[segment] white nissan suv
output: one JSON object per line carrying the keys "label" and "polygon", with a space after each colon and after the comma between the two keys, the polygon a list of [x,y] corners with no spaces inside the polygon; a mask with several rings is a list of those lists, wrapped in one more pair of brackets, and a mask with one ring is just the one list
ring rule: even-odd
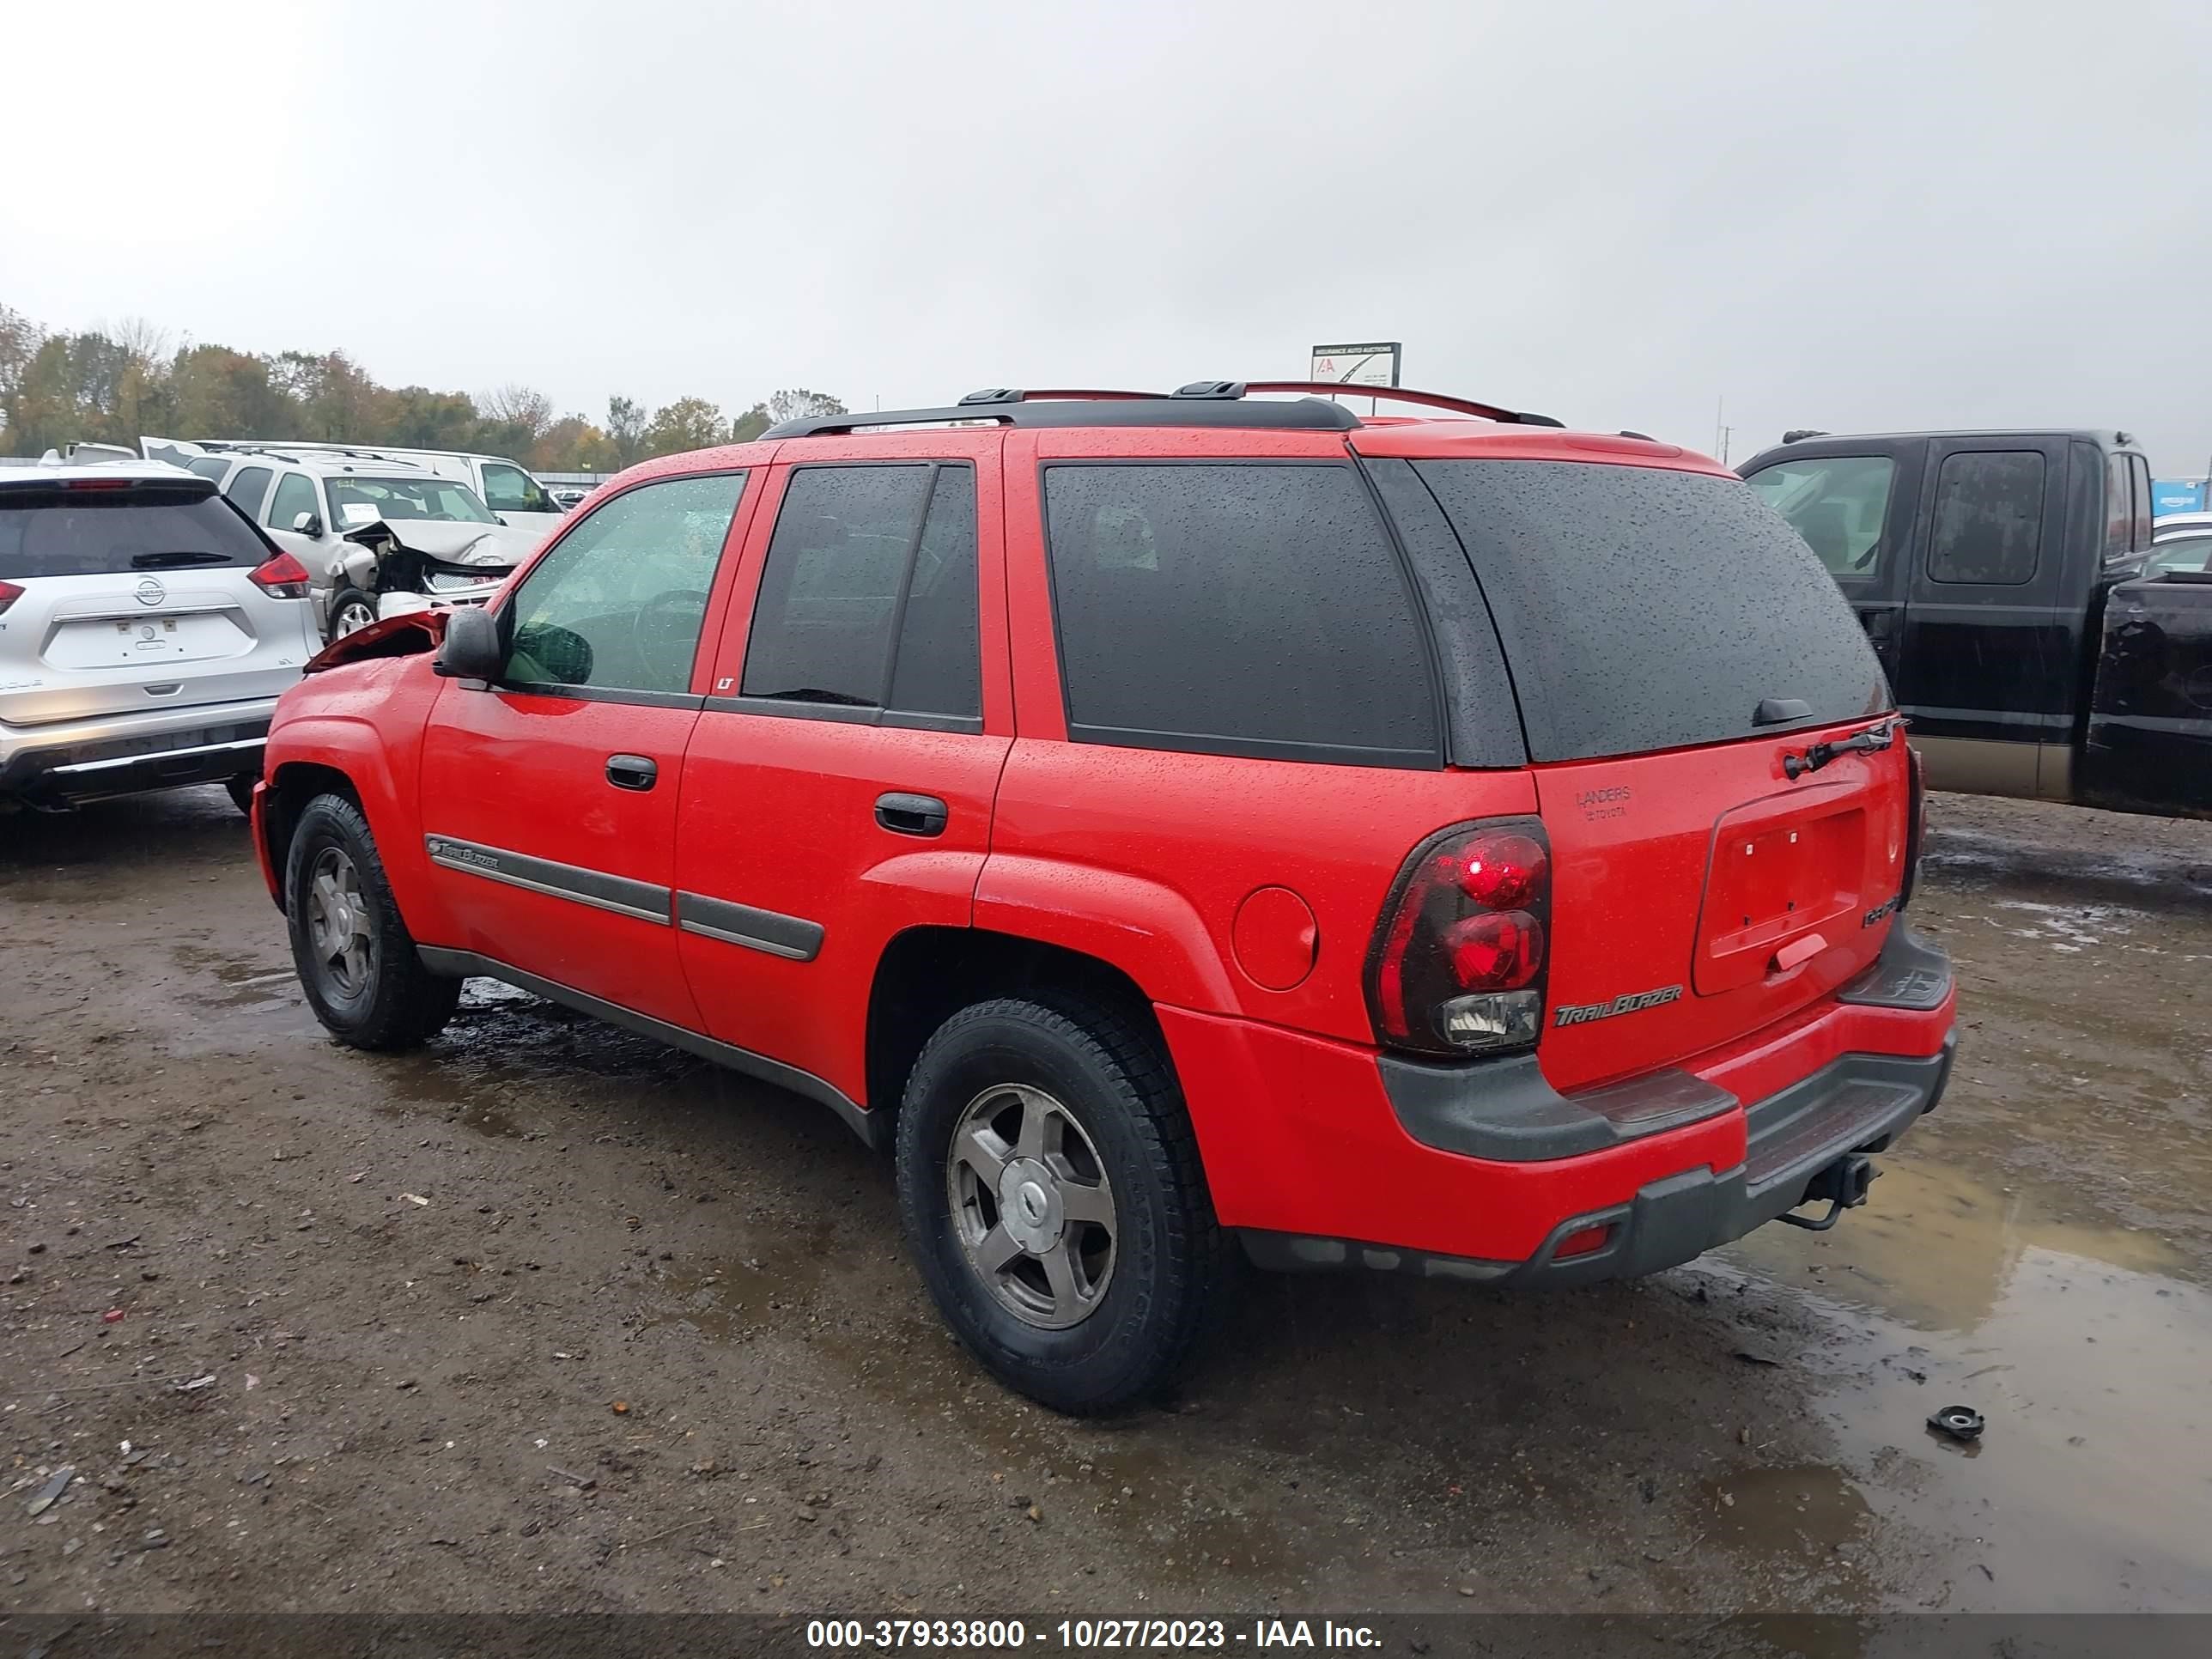
{"label": "white nissan suv", "polygon": [[156,461],[0,468],[0,805],[60,809],[93,798],[193,784],[225,781],[243,808],[259,769],[262,748],[276,701],[319,647],[307,570],[217,492],[214,481]]}

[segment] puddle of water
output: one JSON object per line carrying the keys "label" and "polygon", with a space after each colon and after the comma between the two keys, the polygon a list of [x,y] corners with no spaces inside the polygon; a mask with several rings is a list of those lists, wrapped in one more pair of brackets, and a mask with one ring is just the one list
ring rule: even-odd
{"label": "puddle of water", "polygon": [[2132,921],[2142,919],[2144,913],[2105,903],[2061,904],[2021,900],[1994,900],[1993,908],[2015,914],[2026,925],[2009,929],[2016,937],[2048,943],[2053,950],[2071,953],[2111,943],[2133,932]]}
{"label": "puddle of water", "polygon": [[[1853,1449],[1889,1467],[1869,1488],[1872,1502],[1893,1518],[1923,1525],[1938,1514],[1970,1542],[1957,1553],[1945,1607],[1959,1611],[2181,1611],[2212,1606],[2212,1297],[2196,1287],[2031,1244],[2015,1260],[1994,1310],[1961,1340],[1929,1340],[1911,1328],[1878,1321],[1868,1328],[1885,1361],[1872,1385],[1823,1401]],[[1928,1413],[1953,1402],[1973,1406],[1989,1422],[1978,1444],[1960,1448],[1924,1428]]]}
{"label": "puddle of water", "polygon": [[[1814,1402],[1833,1424],[1875,1516],[1957,1541],[1942,1563],[1942,1606],[1949,1611],[2166,1611],[2212,1606],[2212,1292],[2185,1279],[2192,1264],[2155,1235],[2063,1216],[2033,1187],[2002,1192],[1953,1164],[1892,1158],[1868,1206],[1827,1235],[1764,1228],[1722,1257],[1809,1293],[1834,1323],[1838,1340],[1807,1362],[1848,1378]],[[1772,1524],[1745,1529],[1771,1550],[1794,1551],[1843,1510],[1815,1501],[1811,1522],[1776,1510],[1808,1475],[1799,1470],[1778,1482],[1783,1495],[1749,1506]],[[1960,1447],[1925,1428],[1931,1412],[1955,1402],[1982,1412],[1989,1425],[1979,1443]]]}
{"label": "puddle of water", "polygon": [[168,1042],[169,1051],[181,1056],[238,1052],[242,1048],[311,1034],[318,1028],[300,990],[294,968],[279,953],[242,955],[185,939],[169,945],[169,955],[192,981],[176,1000],[187,1014],[182,1026]]}
{"label": "puddle of water", "polygon": [[805,1312],[842,1242],[842,1230],[826,1224],[796,1239],[785,1238],[785,1249],[770,1255],[725,1258],[718,1263],[692,1266],[666,1273],[662,1279],[663,1305],[641,1320],[640,1328],[688,1328],[717,1341],[739,1340],[756,1331],[793,1322]]}
{"label": "puddle of water", "polygon": [[1706,1492],[1713,1505],[1707,1531],[1716,1540],[1765,1557],[1794,1555],[1808,1565],[1820,1564],[1860,1537],[1871,1512],[1861,1488],[1838,1469],[1818,1466],[1737,1470],[1707,1482]]}
{"label": "puddle of water", "polygon": [[2033,1188],[2000,1188],[1945,1156],[1915,1156],[1907,1150],[1878,1160],[1881,1172],[1865,1206],[1850,1212],[1832,1231],[1817,1234],[1778,1225],[1761,1228],[1719,1255],[1787,1284],[1929,1331],[1969,1333],[1994,1314],[2025,1250],[2036,1247],[2098,1263],[2183,1278],[2191,1272],[2190,1260],[2154,1234],[2053,1212],[2048,1196]]}

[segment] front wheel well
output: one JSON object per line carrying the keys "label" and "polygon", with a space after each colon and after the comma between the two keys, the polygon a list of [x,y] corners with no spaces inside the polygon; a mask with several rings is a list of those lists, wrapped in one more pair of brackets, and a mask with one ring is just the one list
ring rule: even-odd
{"label": "front wheel well", "polygon": [[894,937],[878,962],[871,992],[866,1030],[866,1100],[872,1114],[895,1115],[913,1066],[928,1038],[959,1009],[995,997],[1026,997],[1051,1003],[1068,993],[1109,1005],[1129,1018],[1158,1048],[1163,1064],[1167,1063],[1167,1048],[1150,999],[1129,975],[1103,959],[1022,937],[974,928],[923,927]]}
{"label": "front wheel well", "polygon": [[287,903],[283,877],[290,842],[300,816],[310,801],[325,793],[336,793],[360,808],[362,800],[349,777],[336,769],[313,763],[291,763],[281,766],[269,778],[264,802],[263,829],[271,869],[278,872],[276,903],[281,910]]}

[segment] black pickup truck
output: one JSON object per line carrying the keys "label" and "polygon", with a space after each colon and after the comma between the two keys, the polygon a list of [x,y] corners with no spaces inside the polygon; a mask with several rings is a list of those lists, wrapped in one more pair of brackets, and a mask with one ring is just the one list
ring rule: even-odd
{"label": "black pickup truck", "polygon": [[2201,562],[2153,555],[2149,467],[2127,434],[2106,430],[2020,430],[1870,434],[1801,434],[1752,458],[1738,470],[1806,538],[1857,611],[1889,678],[1933,788],[2047,799],[2166,815],[2212,815],[2212,574]]}

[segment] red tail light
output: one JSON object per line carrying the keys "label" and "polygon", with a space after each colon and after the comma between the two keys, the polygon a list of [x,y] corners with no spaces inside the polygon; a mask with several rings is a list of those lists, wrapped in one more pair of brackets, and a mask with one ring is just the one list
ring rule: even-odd
{"label": "red tail light", "polygon": [[1368,977],[1370,1009],[1378,1039],[1387,1046],[1437,1054],[1492,1054],[1534,1047],[1542,1025],[1550,886],[1549,850],[1539,820],[1516,819],[1453,828],[1431,837],[1417,848],[1392,890],[1370,954]]}
{"label": "red tail light", "polygon": [[0,613],[4,613],[24,592],[21,586],[0,580]]}
{"label": "red tail light", "polygon": [[274,598],[302,599],[308,597],[311,590],[311,578],[308,571],[291,553],[281,551],[250,573],[250,579]]}

